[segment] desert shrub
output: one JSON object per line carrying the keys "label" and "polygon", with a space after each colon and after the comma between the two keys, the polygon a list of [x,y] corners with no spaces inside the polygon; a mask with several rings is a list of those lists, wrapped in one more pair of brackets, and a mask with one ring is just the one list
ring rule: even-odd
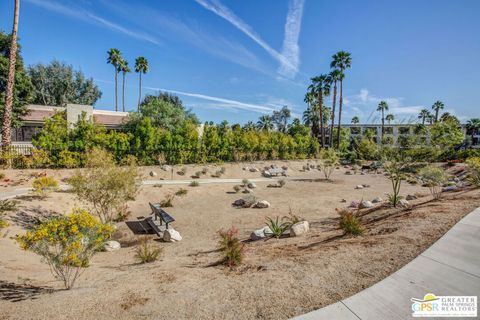
{"label": "desert shrub", "polygon": [[233,226],[226,231],[222,230],[219,231],[218,234],[220,238],[218,244],[223,256],[222,263],[232,268],[241,264],[243,260],[244,256],[244,245],[238,238],[238,229]]}
{"label": "desert shrub", "polygon": [[134,200],[139,187],[139,174],[136,166],[130,165],[124,167],[120,167],[116,165],[111,155],[104,150],[95,148],[88,152],[85,158],[85,162],[86,168],[81,171],[79,170],[69,179],[69,183],[72,187],[72,189],[79,199],[87,203],[91,206],[92,212],[98,216],[103,223],[113,221],[116,215],[129,200]]}
{"label": "desert shrub", "polygon": [[[5,216],[4,212],[0,212],[0,232],[1,230],[1,229],[5,228],[9,225],[5,218]],[[0,234],[1,236],[1,232]]]}
{"label": "desert shrub", "polygon": [[179,175],[183,176],[187,173],[187,169],[186,167],[182,167],[177,173]]}
{"label": "desert shrub", "polygon": [[200,183],[197,181],[193,181],[188,185],[191,187],[196,187],[200,186]]}
{"label": "desert shrub", "polygon": [[18,201],[6,199],[4,200],[0,200],[0,212],[5,212],[12,211],[16,210],[18,203]]}
{"label": "desert shrub", "polygon": [[419,171],[420,178],[429,189],[432,195],[435,199],[439,199],[441,196],[441,190],[442,186],[447,180],[447,176],[445,171],[441,168],[435,166],[429,165]]}
{"label": "desert shrub", "polygon": [[472,158],[468,158],[466,162],[468,167],[468,179],[472,184],[473,185],[477,187],[480,187],[480,157],[470,157]]}
{"label": "desert shrub", "polygon": [[239,185],[234,185],[233,188],[236,193],[240,192],[240,191],[242,187]]}
{"label": "desert shrub", "polygon": [[202,173],[201,171],[197,171],[194,176],[191,176],[196,179],[201,178],[199,177],[203,174]]}
{"label": "desert shrub", "polygon": [[159,183],[157,183],[152,186],[156,188],[161,188],[163,185]]}
{"label": "desert shrub", "polygon": [[442,151],[438,148],[434,147],[421,146],[417,146],[406,150],[406,156],[410,157],[411,158],[416,160],[414,161],[422,161],[431,162],[436,161],[439,157]]}
{"label": "desert shrub", "polygon": [[339,159],[336,151],[332,148],[331,148],[327,150],[322,150],[321,154],[321,158],[322,158],[319,166],[321,171],[324,173],[325,179],[329,180],[332,173],[334,172],[335,168],[338,164]]}
{"label": "desert shrub", "polygon": [[49,156],[47,152],[41,149],[31,149],[31,154],[29,158],[24,165],[28,168],[42,168],[46,167],[50,164],[50,160]]}
{"label": "desert shrub", "polygon": [[69,168],[74,168],[79,167],[81,163],[80,160],[80,156],[77,152],[73,152],[66,150],[62,150],[59,155],[58,160],[58,165],[62,167]]}
{"label": "desert shrub", "polygon": [[11,168],[15,160],[19,158],[20,156],[13,147],[5,147],[0,149],[0,166],[3,168]]}
{"label": "desert shrub", "polygon": [[57,180],[51,176],[40,176],[42,177],[35,178],[32,183],[32,185],[34,193],[41,197],[46,197],[49,192],[58,190],[59,184]]}
{"label": "desert shrub", "polygon": [[225,167],[221,167],[221,169],[219,170],[221,174],[225,174],[226,172],[226,168]]}
{"label": "desert shrub", "polygon": [[77,279],[89,265],[91,257],[102,248],[113,232],[113,227],[109,225],[100,223],[97,219],[84,210],[78,209],[74,209],[70,215],[57,217],[43,222],[35,226],[25,234],[16,238],[22,249],[31,251],[41,256],[45,262],[49,265],[54,276],[62,280],[66,289],[69,289],[73,287]]}
{"label": "desert shrub", "polygon": [[245,178],[243,179],[242,180],[242,185],[245,187],[251,182],[247,179]]}
{"label": "desert shrub", "polygon": [[281,237],[285,231],[289,229],[291,225],[290,223],[286,222],[281,222],[279,217],[276,217],[275,220],[270,217],[266,217],[266,224],[270,229],[273,232],[267,236],[278,238],[277,239]]}
{"label": "desert shrub", "polygon": [[184,188],[181,188],[175,192],[175,195],[180,196],[186,195],[188,192],[188,190]]}
{"label": "desert shrub", "polygon": [[396,207],[400,201],[402,197],[399,195],[401,186],[401,182],[406,179],[405,171],[406,163],[395,160],[391,160],[393,161],[387,162],[384,166],[385,170],[388,174],[388,177],[391,182],[392,186],[392,193],[387,195],[390,204],[394,207]]}
{"label": "desert shrub", "polygon": [[278,186],[281,188],[285,186],[286,185],[286,181],[284,180],[279,180],[278,182]]}
{"label": "desert shrub", "polygon": [[169,194],[167,195],[166,195],[165,199],[160,202],[160,206],[163,207],[173,207],[174,194]]}
{"label": "desert shrub", "polygon": [[339,225],[342,230],[347,234],[355,235],[360,235],[364,232],[364,228],[361,223],[359,219],[357,217],[353,212],[349,210],[344,209],[342,210],[338,210],[337,212],[340,216],[340,220]]}
{"label": "desert shrub", "polygon": [[290,206],[288,215],[287,215],[282,218],[283,223],[284,222],[290,227],[295,224],[303,220],[298,217],[298,216],[293,213],[293,211]]}
{"label": "desert shrub", "polygon": [[2,172],[0,172],[0,180],[5,178],[5,174]]}
{"label": "desert shrub", "polygon": [[132,155],[127,155],[120,160],[120,165],[123,166],[137,166],[138,164],[138,159],[136,156]]}
{"label": "desert shrub", "polygon": [[155,247],[150,245],[147,238],[143,238],[145,239],[142,239],[140,244],[137,248],[136,250],[135,259],[141,264],[154,262],[158,259],[161,254],[163,250],[159,247]]}
{"label": "desert shrub", "polygon": [[380,150],[378,146],[375,142],[370,139],[366,138],[362,138],[356,147],[356,153],[359,159],[370,160],[378,160],[380,156]]}
{"label": "desert shrub", "polygon": [[202,169],[201,173],[204,175],[206,175],[208,172],[208,167],[207,169],[206,167]]}

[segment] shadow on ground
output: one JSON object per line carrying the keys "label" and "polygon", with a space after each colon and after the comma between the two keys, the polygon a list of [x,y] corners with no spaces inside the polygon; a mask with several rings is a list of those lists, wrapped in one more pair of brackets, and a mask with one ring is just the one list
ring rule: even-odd
{"label": "shadow on ground", "polygon": [[54,289],[44,287],[40,287],[29,285],[22,285],[0,280],[0,300],[4,300],[12,302],[17,302],[30,299],[37,299],[39,295],[53,293]]}

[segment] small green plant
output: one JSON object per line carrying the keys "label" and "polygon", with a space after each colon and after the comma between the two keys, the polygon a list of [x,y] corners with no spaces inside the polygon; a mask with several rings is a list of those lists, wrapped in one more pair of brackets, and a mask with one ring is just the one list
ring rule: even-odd
{"label": "small green plant", "polygon": [[0,172],[0,180],[1,180],[5,178],[5,174],[2,172]]}
{"label": "small green plant", "polygon": [[36,194],[43,198],[46,197],[49,192],[58,190],[59,185],[57,180],[50,176],[44,176],[34,179],[34,180],[32,184],[33,190]]}
{"label": "small green plant", "polygon": [[298,216],[294,214],[290,206],[288,215],[284,216],[282,219],[283,221],[289,225],[289,227],[290,227],[295,224],[303,220],[298,217]]}
{"label": "small green plant", "polygon": [[181,188],[177,191],[176,191],[175,195],[180,196],[186,195],[188,192],[188,190],[184,188]]}
{"label": "small green plant", "polygon": [[420,178],[429,189],[432,195],[436,199],[440,199],[441,195],[441,189],[443,184],[447,181],[447,177],[445,171],[441,168],[432,165],[428,165],[420,170],[419,173]]}
{"label": "small green plant", "polygon": [[279,180],[278,182],[278,186],[281,188],[285,186],[286,185],[286,181],[284,180]]}
{"label": "small green plant", "polygon": [[160,206],[163,207],[173,207],[174,194],[168,194],[165,198],[165,199],[160,202]]}
{"label": "small green plant", "polygon": [[339,159],[336,151],[332,148],[329,148],[331,149],[321,151],[321,157],[322,159],[319,166],[320,169],[324,174],[326,180],[330,180],[330,175],[334,172],[335,168],[338,164]]}
{"label": "small green plant", "polygon": [[401,162],[394,160],[385,164],[385,170],[388,174],[388,177],[391,182],[393,190],[391,194],[388,194],[389,203],[394,207],[398,205],[402,197],[399,195],[401,186],[401,181],[407,179],[404,172],[405,168],[405,162]]}
{"label": "small green plant", "polygon": [[[9,224],[8,223],[5,219],[5,215],[4,212],[0,212],[0,230],[4,228],[8,227]],[[1,236],[1,232],[0,234]]]}
{"label": "small green plant", "polygon": [[0,212],[5,212],[12,211],[16,210],[18,203],[18,201],[6,199],[4,200],[0,200]]}
{"label": "small green plant", "polygon": [[197,171],[193,177],[193,178],[197,179],[201,177],[200,176],[202,175],[202,172],[201,171]]}
{"label": "small green plant", "polygon": [[179,175],[183,176],[187,173],[187,169],[186,167],[182,167],[177,173]]}
{"label": "small green plant", "polygon": [[156,188],[161,188],[163,185],[159,183],[157,183],[152,186]]}
{"label": "small green plant", "polygon": [[340,210],[337,210],[337,212],[340,216],[340,223],[339,221],[340,228],[344,230],[346,234],[350,234],[355,236],[363,234],[364,230],[364,228],[361,223],[359,219],[357,217],[352,211],[344,209]]}
{"label": "small green plant", "polygon": [[240,192],[242,188],[240,185],[234,185],[233,188],[236,193]]}
{"label": "small green plant", "polygon": [[191,187],[196,187],[200,186],[200,183],[197,181],[190,181],[192,182],[188,185]]}
{"label": "small green plant", "polygon": [[201,172],[202,172],[203,175],[206,175],[208,172],[208,168],[204,167]]}
{"label": "small green plant", "polygon": [[272,233],[267,236],[278,238],[276,239],[278,239],[282,236],[285,231],[289,229],[291,225],[287,222],[280,222],[280,218],[277,216],[275,220],[270,217],[266,217],[266,224],[270,229]]}
{"label": "small green plant", "polygon": [[140,243],[136,250],[135,259],[141,264],[154,262],[158,259],[162,252],[162,248],[158,247],[154,247],[150,245],[147,238],[143,238]]}
{"label": "small green plant", "polygon": [[245,187],[251,182],[247,179],[245,178],[243,179],[242,180],[242,185]]}
{"label": "small green plant", "polygon": [[395,196],[394,194],[387,194],[387,203],[392,206],[395,207],[397,206],[404,197],[399,195]]}
{"label": "small green plant", "polygon": [[220,238],[218,244],[223,256],[222,263],[230,268],[234,268],[242,263],[244,256],[244,245],[238,238],[238,229],[234,226],[226,231],[222,230],[219,231],[218,234]]}

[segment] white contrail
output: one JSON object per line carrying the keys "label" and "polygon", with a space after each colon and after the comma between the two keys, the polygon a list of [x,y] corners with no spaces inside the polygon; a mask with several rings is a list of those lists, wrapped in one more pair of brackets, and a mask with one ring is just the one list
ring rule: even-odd
{"label": "white contrail", "polygon": [[290,4],[285,26],[285,35],[283,45],[282,55],[291,63],[289,64],[281,64],[278,71],[282,75],[288,78],[293,78],[298,71],[300,62],[300,49],[298,43],[299,36],[301,28],[302,16],[303,16],[304,0],[293,0]]}

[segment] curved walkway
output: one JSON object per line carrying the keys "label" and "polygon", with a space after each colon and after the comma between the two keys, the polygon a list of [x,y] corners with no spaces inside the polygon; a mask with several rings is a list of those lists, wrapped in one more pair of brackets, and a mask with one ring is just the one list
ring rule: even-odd
{"label": "curved walkway", "polygon": [[427,293],[433,293],[440,296],[480,296],[480,208],[477,208],[460,221],[441,238],[419,256],[399,270],[383,280],[372,286],[348,298],[315,311],[293,318],[297,320],[318,320],[325,319],[348,320],[353,319],[357,320],[412,319],[411,304],[410,298],[422,298]]}

